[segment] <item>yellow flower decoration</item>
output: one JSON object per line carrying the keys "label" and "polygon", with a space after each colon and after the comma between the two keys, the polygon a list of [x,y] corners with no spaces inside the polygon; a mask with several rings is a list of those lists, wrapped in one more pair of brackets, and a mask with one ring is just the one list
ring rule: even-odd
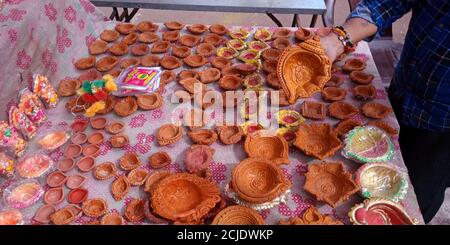
{"label": "yellow flower decoration", "polygon": [[93,104],[87,109],[86,108],[85,115],[87,117],[91,117],[95,116],[96,112],[105,108],[105,106],[106,106],[104,101],[98,101]]}
{"label": "yellow flower decoration", "polygon": [[105,87],[108,92],[115,91],[117,90],[117,85],[116,85],[114,77],[109,74],[107,74],[103,76],[103,80],[105,81]]}

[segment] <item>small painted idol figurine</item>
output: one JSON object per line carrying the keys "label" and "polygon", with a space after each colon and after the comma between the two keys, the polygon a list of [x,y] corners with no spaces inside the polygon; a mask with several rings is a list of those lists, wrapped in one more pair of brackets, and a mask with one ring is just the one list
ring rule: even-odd
{"label": "small painted idol figurine", "polygon": [[36,74],[35,76],[34,74],[33,87],[33,93],[37,95],[44,103],[47,108],[55,108],[59,100],[57,93],[52,85],[49,81],[48,78],[42,75]]}

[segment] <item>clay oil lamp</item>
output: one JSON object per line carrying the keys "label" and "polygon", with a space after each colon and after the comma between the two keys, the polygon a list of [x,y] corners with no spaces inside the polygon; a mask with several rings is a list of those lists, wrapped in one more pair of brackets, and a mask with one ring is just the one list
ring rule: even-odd
{"label": "clay oil lamp", "polygon": [[4,210],[0,211],[0,225],[20,225],[24,223],[23,220],[23,216],[21,212],[17,210],[13,209],[6,209],[8,210]]}
{"label": "clay oil lamp", "polygon": [[65,97],[71,96],[76,94],[76,91],[80,88],[81,84],[80,80],[76,79],[65,79],[61,80],[58,86],[58,95]]}
{"label": "clay oil lamp", "polygon": [[342,120],[347,119],[358,113],[358,109],[350,104],[349,104],[345,102],[338,101],[331,103],[328,108],[329,115],[335,118]]}
{"label": "clay oil lamp", "polygon": [[125,126],[122,122],[118,121],[114,121],[105,127],[105,129],[106,131],[111,134],[117,134],[123,132],[125,128]]}
{"label": "clay oil lamp", "polygon": [[171,22],[166,22],[164,23],[165,27],[169,30],[180,30],[184,28],[185,24],[175,21],[169,21]]}
{"label": "clay oil lamp", "polygon": [[95,199],[89,199],[84,201],[82,205],[82,210],[85,215],[89,217],[97,218],[103,215],[107,212],[108,208],[107,202],[103,199],[97,198],[93,198]]}
{"label": "clay oil lamp", "polygon": [[119,164],[122,169],[126,171],[134,169],[140,166],[141,164],[141,162],[138,155],[136,153],[132,152],[131,153],[127,153],[122,156],[119,161]]}
{"label": "clay oil lamp", "polygon": [[77,132],[79,133],[75,133],[71,138],[71,141],[72,143],[77,145],[81,145],[87,142],[87,138],[88,138],[86,134],[81,132]]}
{"label": "clay oil lamp", "polygon": [[419,223],[417,219],[413,218],[408,214],[403,206],[399,203],[394,202],[389,200],[377,198],[367,199],[362,203],[356,205],[352,208],[348,214],[350,218],[351,223],[358,225],[415,225]]}
{"label": "clay oil lamp", "polygon": [[81,58],[74,63],[74,65],[77,69],[82,70],[86,70],[92,68],[96,64],[96,60],[95,56],[91,56],[87,57]]}
{"label": "clay oil lamp", "polygon": [[342,70],[345,72],[349,73],[353,71],[361,71],[365,69],[366,67],[366,63],[360,59],[354,58],[352,59],[347,59],[342,67]]}
{"label": "clay oil lamp", "polygon": [[99,132],[95,132],[88,136],[88,142],[91,144],[98,145],[102,143],[103,143],[104,139],[104,137],[103,133]]}
{"label": "clay oil lamp", "polygon": [[156,171],[151,173],[150,173],[146,180],[145,184],[144,185],[144,191],[150,193],[152,193],[154,189],[161,180],[171,175],[171,173],[167,171]]}
{"label": "clay oil lamp", "polygon": [[102,225],[123,225],[125,224],[125,220],[124,219],[120,214],[116,213],[110,213],[105,215],[101,218],[100,223]]}
{"label": "clay oil lamp", "polygon": [[121,42],[127,44],[125,45],[130,45],[135,44],[139,36],[137,33],[133,32],[129,34],[124,37],[121,41]]}
{"label": "clay oil lamp", "polygon": [[83,188],[75,188],[70,191],[67,198],[69,203],[75,204],[79,204],[83,202],[87,199],[88,195],[88,190]]}
{"label": "clay oil lamp", "polygon": [[257,30],[256,30],[253,37],[254,37],[255,40],[258,40],[263,42],[270,41],[272,38],[273,33],[269,30],[265,28],[261,28]]}
{"label": "clay oil lamp", "polygon": [[229,34],[231,38],[244,40],[248,38],[250,36],[250,32],[244,29],[240,28],[236,30],[232,30],[227,34]]}
{"label": "clay oil lamp", "polygon": [[160,58],[158,56],[154,55],[147,55],[142,57],[140,63],[142,66],[153,67],[159,66],[160,60]]}
{"label": "clay oil lamp", "polygon": [[198,80],[194,78],[185,78],[187,79],[180,80],[179,83],[183,88],[191,94],[194,94],[195,90],[195,86],[199,86],[200,90],[198,91],[202,91],[206,90],[206,85],[202,83]]}
{"label": "clay oil lamp", "polygon": [[244,133],[244,135],[252,135],[257,133],[264,128],[261,124],[249,121],[248,121],[241,125],[241,127]]}
{"label": "clay oil lamp", "polygon": [[160,180],[151,194],[151,206],[155,214],[156,214],[166,219],[183,223],[198,223],[209,211],[215,207],[217,203],[221,201],[220,190],[218,186],[214,183],[205,179],[192,174],[182,173],[177,173]]}
{"label": "clay oil lamp", "polygon": [[117,148],[121,148],[129,144],[129,139],[127,135],[122,134],[119,134],[111,136],[110,140],[109,140],[112,146],[112,147]]}
{"label": "clay oil lamp", "polygon": [[147,178],[149,173],[145,170],[143,169],[137,168],[130,171],[127,176],[128,179],[130,184],[133,186],[138,186],[143,185]]}
{"label": "clay oil lamp", "polygon": [[124,43],[120,42],[121,43],[116,43],[109,47],[108,51],[113,55],[118,56],[122,56],[127,54],[128,52],[128,45]]}
{"label": "clay oil lamp", "polygon": [[266,50],[262,51],[261,56],[264,61],[271,60],[278,60],[281,55],[282,51],[272,48],[268,48],[270,49],[264,49]]}
{"label": "clay oil lamp", "polygon": [[218,137],[217,133],[213,130],[209,129],[197,129],[187,133],[189,137],[194,143],[204,145],[210,145],[217,141]]}
{"label": "clay oil lamp", "polygon": [[65,153],[64,151],[64,156],[67,158],[75,158],[81,155],[82,151],[82,147],[80,145],[70,144],[66,147]]}
{"label": "clay oil lamp", "polygon": [[102,74],[95,69],[91,69],[84,71],[78,78],[78,80],[81,82],[83,82],[87,80],[91,81],[94,80],[101,79],[102,75]]}
{"label": "clay oil lamp", "polygon": [[367,117],[377,119],[382,119],[388,116],[393,112],[392,108],[382,104],[369,102],[369,103],[364,104],[362,107],[362,113]]}
{"label": "clay oil lamp", "polygon": [[191,49],[189,47],[185,46],[179,46],[177,45],[172,47],[172,55],[179,58],[185,58],[191,55]]}
{"label": "clay oil lamp", "polygon": [[127,177],[125,176],[119,176],[117,179],[112,182],[111,189],[112,194],[113,198],[117,201],[121,200],[129,193],[130,187],[130,183]]}
{"label": "clay oil lamp", "polygon": [[73,204],[69,204],[63,208],[66,209],[71,210],[74,215],[78,218],[81,217],[82,213],[82,209],[79,205]]}
{"label": "clay oil lamp", "polygon": [[277,65],[277,61],[275,60],[266,60],[268,61],[264,61],[263,64],[262,69],[266,72],[270,74],[271,73],[276,73]]}
{"label": "clay oil lamp", "polygon": [[[136,56],[142,56],[146,55],[149,51],[149,48],[147,44],[135,44],[137,45],[133,45],[131,49],[131,53]],[[121,64],[121,68],[123,69],[128,67],[130,66],[134,66],[139,65],[140,60],[136,58],[130,58],[122,60]]]}
{"label": "clay oil lamp", "polygon": [[141,199],[134,199],[128,203],[125,209],[124,215],[127,220],[131,222],[138,222],[142,221],[145,217],[145,210],[144,212],[145,206],[145,201]]}
{"label": "clay oil lamp", "polygon": [[295,103],[298,97],[309,97],[313,94],[322,90],[325,84],[331,78],[331,71],[330,73],[331,64],[322,47],[318,38],[313,38],[305,41],[296,46],[293,46],[286,49],[281,56],[277,68],[277,73],[283,89],[291,104]]}
{"label": "clay oil lamp", "polygon": [[260,53],[259,51],[247,49],[248,50],[245,50],[241,51],[238,57],[238,59],[244,62],[245,63],[251,64],[258,63],[259,57],[260,57]]}
{"label": "clay oil lamp", "polygon": [[134,24],[128,23],[119,23],[115,26],[115,30],[121,34],[123,35],[127,35],[135,31],[136,27]]}
{"label": "clay oil lamp", "polygon": [[117,69],[113,69],[107,72],[106,74],[108,74],[114,77],[115,78],[117,78],[120,74],[122,71],[122,69],[116,68]]}
{"label": "clay oil lamp", "polygon": [[55,188],[51,188],[46,191],[44,195],[44,202],[47,204],[53,205],[57,205],[63,201],[64,199],[64,193],[63,188],[59,187]]}
{"label": "clay oil lamp", "polygon": [[373,162],[386,162],[392,159],[394,152],[394,146],[392,140],[386,132],[382,130],[377,127],[371,126],[365,126],[361,127],[357,127],[352,130],[348,132],[345,138],[345,146],[343,150],[343,155],[348,158],[362,163]]}
{"label": "clay oil lamp", "polygon": [[276,73],[270,73],[269,75],[268,73],[266,80],[267,84],[271,86],[272,88],[279,89],[281,88],[281,86],[280,82]]}
{"label": "clay oil lamp", "polygon": [[198,73],[200,80],[202,83],[207,84],[219,80],[221,76],[221,72],[219,69],[215,68],[209,68],[204,70],[203,70]]}
{"label": "clay oil lamp", "polygon": [[372,85],[359,85],[355,87],[354,88],[354,96],[356,99],[365,101],[374,99],[375,98],[377,93],[376,88]]}
{"label": "clay oil lamp", "polygon": [[117,172],[115,164],[110,162],[104,162],[95,167],[94,172],[94,177],[99,180],[105,180],[110,178],[116,175],[116,171]]}
{"label": "clay oil lamp", "polygon": [[188,172],[193,173],[197,173],[205,170],[209,168],[209,166],[213,161],[213,157],[215,150],[212,148],[206,145],[191,145],[186,151],[185,157],[184,160],[184,164]]}
{"label": "clay oil lamp", "polygon": [[342,147],[342,143],[331,128],[329,124],[311,123],[313,124],[301,124],[298,129],[296,133],[296,139],[294,143],[295,146],[302,151],[307,155],[312,156],[319,159],[324,159],[333,156],[337,150],[338,150]]}
{"label": "clay oil lamp", "polygon": [[296,134],[297,128],[295,127],[284,127],[277,129],[277,135],[283,137],[288,143],[290,147],[296,139]]}
{"label": "clay oil lamp", "polygon": [[342,83],[343,85],[344,79],[342,77],[334,75],[333,74],[329,80],[325,85],[325,87],[339,87]]}
{"label": "clay oil lamp", "polygon": [[136,29],[140,32],[144,33],[145,32],[155,32],[157,31],[159,27],[158,25],[153,23],[149,21],[142,21],[136,25]]}
{"label": "clay oil lamp", "polygon": [[161,151],[160,151],[153,154],[149,157],[149,161],[148,161],[151,168],[157,169],[165,167],[169,165],[172,161],[171,157],[169,156],[167,152]]}
{"label": "clay oil lamp", "polygon": [[361,123],[355,120],[351,119],[347,119],[341,121],[335,126],[334,131],[337,135],[339,137],[343,137],[343,136],[354,128],[362,125],[361,124]]}
{"label": "clay oil lamp", "polygon": [[318,211],[316,207],[310,207],[303,213],[301,217],[297,217],[291,218],[287,220],[280,220],[279,225],[343,225],[343,223],[342,222],[338,220],[334,220],[331,216],[322,214]]}
{"label": "clay oil lamp", "polygon": [[287,164],[290,162],[288,158],[288,154],[289,146],[287,141],[281,136],[276,135],[274,136],[264,135],[261,133],[256,133],[247,136],[245,142],[244,147],[245,151],[249,157],[260,157],[270,161],[276,164]]}
{"label": "clay oil lamp", "polygon": [[75,189],[80,187],[85,183],[86,179],[87,178],[83,176],[78,174],[75,174],[68,177],[66,183],[65,181],[66,186],[70,189]]}
{"label": "clay oil lamp", "polygon": [[[164,85],[169,83],[175,80],[176,79],[176,75],[174,71],[168,70],[166,70],[162,72],[160,78],[160,84],[162,84]],[[161,85],[160,86],[161,88]]]}
{"label": "clay oil lamp", "polygon": [[387,133],[392,136],[394,136],[398,134],[398,130],[390,125],[386,122],[379,120],[374,120],[376,121],[371,121],[367,123],[367,125],[374,126],[379,128],[383,130]]}
{"label": "clay oil lamp", "polygon": [[127,68],[131,66],[135,66],[139,65],[140,61],[138,58],[125,58],[120,61],[120,65],[119,63],[121,69],[123,69]]}
{"label": "clay oil lamp", "polygon": [[261,52],[266,49],[270,48],[268,44],[264,42],[260,41],[254,41],[250,42],[248,46],[249,48],[250,49],[255,50]]}
{"label": "clay oil lamp", "polygon": [[211,44],[215,46],[216,47],[221,46],[226,40],[225,38],[214,33],[208,33],[210,34],[206,34],[203,38],[203,42]]}
{"label": "clay oil lamp", "polygon": [[279,37],[274,40],[271,45],[273,49],[274,48],[279,50],[283,50],[290,46],[291,44],[288,38]]}
{"label": "clay oil lamp", "polygon": [[75,113],[82,112],[87,108],[91,105],[90,104],[85,102],[81,99],[77,98],[73,98],[68,101],[67,100],[65,107],[70,113]]}
{"label": "clay oil lamp", "polygon": [[203,56],[208,57],[214,54],[215,52],[215,48],[212,44],[206,43],[202,43],[198,45],[196,49],[196,53]]}
{"label": "clay oil lamp", "polygon": [[222,210],[216,215],[211,224],[214,225],[263,225],[265,222],[261,215],[256,211],[250,208],[243,206],[237,205],[229,206]]}
{"label": "clay oil lamp", "polygon": [[53,224],[58,225],[66,225],[72,222],[76,219],[76,215],[74,214],[72,210],[65,208],[58,210],[52,214],[50,215],[50,219]]}
{"label": "clay oil lamp", "polygon": [[71,170],[75,165],[75,161],[71,158],[62,158],[64,159],[60,159],[57,165],[57,169],[61,171],[62,172],[67,172]]}
{"label": "clay oil lamp", "polygon": [[22,181],[12,185],[4,190],[4,200],[6,204],[12,208],[21,209],[29,207],[36,203],[41,198],[44,193],[42,186],[36,181]]}
{"label": "clay oil lamp", "polygon": [[107,126],[107,122],[108,122],[106,118],[102,117],[98,117],[94,118],[90,120],[90,124],[93,129],[97,129],[97,130],[105,128],[106,124]]}
{"label": "clay oil lamp", "polygon": [[194,35],[187,34],[180,37],[179,42],[181,45],[186,46],[191,48],[195,46],[199,43],[200,39],[200,38]]}
{"label": "clay oil lamp", "polygon": [[301,42],[302,42],[313,37],[314,33],[311,31],[305,28],[299,28],[294,34],[296,39]]}
{"label": "clay oil lamp", "polygon": [[229,32],[228,31],[228,30],[224,25],[220,24],[214,24],[210,26],[209,29],[211,33],[214,33],[218,35],[224,35]]}
{"label": "clay oil lamp", "polygon": [[132,97],[129,96],[122,99],[115,104],[114,109],[115,113],[119,116],[124,117],[128,116],[132,114],[137,110],[138,106],[136,100]]}
{"label": "clay oil lamp", "polygon": [[45,174],[54,164],[53,160],[49,157],[46,155],[42,155],[44,154],[36,153],[38,154],[34,154],[26,156],[17,164],[16,169],[17,173],[23,178],[34,178],[39,177]]}
{"label": "clay oil lamp", "polygon": [[91,55],[98,55],[106,52],[108,48],[108,43],[100,39],[96,40],[89,45],[88,50]]}
{"label": "clay oil lamp", "polygon": [[[261,158],[247,158],[235,166],[233,170],[230,185],[231,189],[236,195],[233,199],[239,203],[246,204],[258,210],[272,207],[271,203],[282,196],[287,192],[289,192],[291,185],[290,181],[286,178],[279,167],[268,160]],[[259,206],[258,204],[264,204]]]}
{"label": "clay oil lamp", "polygon": [[276,39],[281,37],[282,38],[289,38],[291,34],[291,31],[289,29],[285,28],[280,28],[276,30],[275,30],[272,36],[273,39]]}
{"label": "clay oil lamp", "polygon": [[108,113],[113,110],[114,106],[115,106],[116,100],[114,96],[110,95],[108,95],[105,101],[105,108],[101,110],[97,111],[97,114],[102,115],[104,115]]}
{"label": "clay oil lamp", "polygon": [[70,127],[74,132],[81,132],[85,131],[85,130],[89,124],[89,121],[87,120],[77,120],[73,122]]}
{"label": "clay oil lamp", "polygon": [[154,94],[147,94],[137,95],[136,98],[137,104],[140,109],[145,110],[151,110],[156,109],[162,106],[163,104],[163,99],[161,95],[157,93],[152,93]]}
{"label": "clay oil lamp", "polygon": [[162,146],[173,144],[177,142],[181,139],[183,132],[183,131],[182,127],[174,125],[175,124],[163,124],[158,130],[156,134],[156,138],[158,142],[159,145]]}
{"label": "clay oil lamp", "polygon": [[204,33],[204,32],[208,30],[208,27],[202,24],[194,24],[186,27],[189,32],[195,35],[200,35]]}
{"label": "clay oil lamp", "polygon": [[95,64],[96,69],[101,72],[106,72],[111,70],[119,63],[119,59],[117,57],[113,56],[105,56],[97,61]]}
{"label": "clay oil lamp", "polygon": [[139,41],[139,42],[148,44],[153,43],[161,39],[159,37],[156,33],[152,32],[144,32],[140,34],[139,35],[137,40]]}
{"label": "clay oil lamp", "polygon": [[173,56],[164,56],[160,61],[160,65],[164,68],[170,70],[176,69],[180,67],[182,64],[182,62],[177,58]]}
{"label": "clay oil lamp", "polygon": [[238,56],[239,54],[240,53],[236,50],[232,48],[227,47],[223,47],[216,50],[216,54],[218,57],[222,57],[230,60]]}
{"label": "clay oil lamp", "polygon": [[171,31],[167,31],[162,34],[162,38],[164,41],[173,42],[177,41],[180,37],[180,32],[178,30],[175,30]]}
{"label": "clay oil lamp", "polygon": [[188,78],[192,78],[199,79],[199,76],[197,71],[195,70],[182,70],[178,75],[178,80],[182,80]]}
{"label": "clay oil lamp", "polygon": [[109,30],[107,29],[103,31],[100,36],[101,39],[106,42],[113,42],[119,38],[120,34],[120,33],[114,30]]}
{"label": "clay oil lamp", "polygon": [[360,188],[352,178],[352,174],[346,171],[342,162],[326,162],[322,163],[316,163],[308,165],[308,171],[305,175],[306,179],[304,187],[305,191],[313,195],[318,201],[322,201],[335,208],[346,200],[352,195],[357,192]]}
{"label": "clay oil lamp", "polygon": [[358,84],[363,85],[367,85],[371,83],[374,78],[375,77],[371,74],[366,73],[362,71],[352,71],[349,76],[350,80],[355,83]]}
{"label": "clay oil lamp", "polygon": [[48,150],[54,150],[65,144],[70,137],[66,132],[62,131],[55,131],[50,133],[49,133],[39,140],[38,139],[38,144],[39,144],[41,148]]}
{"label": "clay oil lamp", "polygon": [[332,87],[325,87],[322,91],[322,98],[326,101],[332,102],[337,101],[344,100],[347,92],[346,90],[342,88]]}
{"label": "clay oil lamp", "polygon": [[253,74],[258,71],[258,67],[252,64],[245,64],[240,63],[242,64],[237,64],[232,66],[232,68],[233,68],[242,76]]}
{"label": "clay oil lamp", "polygon": [[234,49],[239,51],[244,49],[247,48],[247,43],[240,39],[232,39],[226,42],[226,44],[227,47]]}
{"label": "clay oil lamp", "polygon": [[87,157],[91,157],[94,158],[98,156],[100,152],[100,147],[97,145],[93,144],[89,144],[89,145],[84,146],[82,151],[83,155]]}
{"label": "clay oil lamp", "polygon": [[304,101],[301,106],[301,113],[304,117],[316,120],[324,120],[326,116],[327,112],[327,110],[325,104],[317,102],[309,101]]}
{"label": "clay oil lamp", "polygon": [[152,47],[151,49],[151,53],[158,54],[162,53],[166,53],[170,48],[171,46],[170,42],[166,41],[158,41],[154,42]]}
{"label": "clay oil lamp", "polygon": [[288,127],[295,127],[299,125],[305,121],[305,120],[297,111],[293,110],[280,110],[277,114],[277,120],[279,124]]}
{"label": "clay oil lamp", "polygon": [[225,90],[236,90],[241,87],[241,86],[243,83],[243,79],[237,76],[233,75],[224,75],[219,81],[219,87]]}
{"label": "clay oil lamp", "polygon": [[236,126],[232,125],[233,126],[221,126],[217,127],[217,131],[221,142],[226,145],[238,143],[242,138],[244,134],[243,130],[240,126]]}
{"label": "clay oil lamp", "polygon": [[60,187],[65,184],[65,183],[67,180],[67,176],[63,173],[60,171],[55,171],[47,175],[46,182],[49,187]]}
{"label": "clay oil lamp", "polygon": [[263,83],[263,79],[261,75],[254,73],[256,74],[253,74],[249,75],[244,78],[243,84],[246,88],[255,89],[257,90],[260,89]]}
{"label": "clay oil lamp", "polygon": [[187,57],[183,59],[183,62],[190,67],[195,68],[201,67],[201,66],[205,65],[208,61],[205,57],[197,54],[193,55],[190,55]]}
{"label": "clay oil lamp", "polygon": [[95,165],[95,159],[93,157],[89,156],[86,156],[78,160],[76,164],[79,170],[83,172],[87,172],[91,170]]}
{"label": "clay oil lamp", "polygon": [[56,210],[55,206],[47,204],[45,204],[39,208],[36,212],[33,218],[33,220],[34,220],[42,224],[46,224],[50,223],[50,217],[54,212],[55,214]]}

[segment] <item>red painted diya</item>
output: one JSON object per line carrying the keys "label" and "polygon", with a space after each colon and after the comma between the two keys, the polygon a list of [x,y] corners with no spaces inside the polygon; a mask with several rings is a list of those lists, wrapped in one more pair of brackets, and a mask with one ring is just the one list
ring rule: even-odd
{"label": "red painted diya", "polygon": [[197,173],[205,170],[209,168],[209,166],[213,161],[213,157],[215,150],[212,148],[208,146],[204,145],[192,145],[191,147],[187,149],[185,156],[184,163],[187,170],[191,173]]}
{"label": "red painted diya", "polygon": [[83,188],[75,188],[77,189],[72,189],[69,193],[67,198],[69,203],[78,204],[83,202],[87,199],[88,195],[88,190]]}
{"label": "red painted diya", "polygon": [[85,130],[87,127],[89,123],[89,121],[87,120],[77,120],[73,122],[70,127],[71,127],[71,129],[75,132],[81,132],[85,131]]}
{"label": "red painted diya", "polygon": [[363,203],[355,205],[349,212],[350,221],[354,224],[359,225],[413,225],[418,224],[418,220],[410,217],[402,205],[385,199],[366,199]]}

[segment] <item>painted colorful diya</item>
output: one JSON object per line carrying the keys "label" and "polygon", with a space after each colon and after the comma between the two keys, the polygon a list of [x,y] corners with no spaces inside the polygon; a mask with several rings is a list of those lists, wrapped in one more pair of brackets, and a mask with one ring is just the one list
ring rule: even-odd
{"label": "painted colorful diya", "polygon": [[227,46],[228,47],[239,51],[245,49],[247,47],[247,43],[240,39],[232,39],[228,41],[227,42],[226,44]]}
{"label": "painted colorful diya", "polygon": [[240,29],[230,31],[229,33],[230,37],[234,38],[235,39],[239,39],[244,40],[248,38],[250,34],[250,32],[244,29],[240,28]]}
{"label": "painted colorful diya", "polygon": [[254,39],[265,42],[266,41],[268,41],[272,39],[272,35],[273,33],[269,30],[265,28],[260,28],[262,29],[258,29],[254,34]]}
{"label": "painted colorful diya", "polygon": [[318,211],[316,207],[309,207],[302,215],[302,216],[291,218],[287,220],[280,220],[279,224],[282,225],[343,225],[343,223],[342,222],[338,220],[334,220],[331,216],[322,214]]}
{"label": "painted colorful diya", "polygon": [[393,202],[389,200],[377,198],[372,199],[367,199],[362,203],[356,205],[352,208],[348,214],[350,220],[353,224],[360,225],[415,225],[419,223],[417,219],[410,217],[403,206],[401,204]]}
{"label": "painted colorful diya", "polygon": [[244,78],[244,80],[243,85],[247,88],[251,89],[255,89],[257,90],[261,88],[263,83],[263,79],[262,76],[256,73],[249,75]]}
{"label": "painted colorful diya", "polygon": [[277,114],[277,120],[279,124],[288,127],[295,127],[299,125],[305,121],[305,117],[304,119],[297,111],[293,110],[280,110]]}
{"label": "painted colorful diya", "polygon": [[216,215],[211,224],[214,225],[263,225],[265,222],[261,215],[256,211],[250,208],[244,206],[236,205],[232,205],[222,210]]}
{"label": "painted colorful diya", "polygon": [[249,157],[260,157],[270,161],[271,162],[277,164],[289,164],[289,149],[288,142],[282,137],[277,135],[273,136],[269,135],[264,135],[261,130],[260,132],[251,135],[247,135],[244,146],[245,151]]}
{"label": "painted colorful diya", "polygon": [[0,211],[0,225],[19,225],[23,224],[23,216],[21,212],[17,210],[12,209],[10,210],[6,210]]}
{"label": "painted colorful diya", "polygon": [[63,131],[56,131],[48,134],[38,141],[38,143],[43,149],[50,150],[54,150],[65,144],[70,137],[70,135]]}
{"label": "painted colorful diya", "polygon": [[395,202],[399,202],[400,200],[404,199],[408,191],[409,184],[405,177],[393,166],[388,164],[382,163],[367,163],[359,168],[355,174],[356,178],[356,182],[361,186],[360,194],[365,198],[381,198],[390,200]]}
{"label": "painted colorful diya", "polygon": [[46,173],[54,164],[53,160],[49,157],[46,155],[42,155],[44,154],[36,153],[38,154],[33,154],[25,157],[18,163],[17,168],[16,168],[20,176],[24,178],[34,178],[39,177]]}
{"label": "painted colorful diya", "polygon": [[248,49],[243,51],[239,54],[238,59],[244,62],[245,63],[251,64],[255,64],[259,58],[260,56],[260,52],[256,50]]}
{"label": "painted colorful diya", "polygon": [[244,133],[244,135],[252,135],[265,128],[260,124],[255,122],[250,121],[246,121],[245,123],[241,125],[241,127]]}
{"label": "painted colorful diya", "polygon": [[26,208],[31,206],[37,202],[43,195],[44,191],[41,185],[37,181],[31,180],[26,180],[12,185],[5,190],[3,196],[4,194],[4,199],[6,204],[13,208],[20,209]]}
{"label": "painted colorful diya", "polygon": [[282,137],[287,141],[289,145],[292,145],[296,138],[296,131],[299,129],[296,127],[284,127],[277,129],[277,135],[278,135]]}
{"label": "painted colorful diya", "polygon": [[217,49],[216,54],[219,57],[223,57],[227,59],[232,59],[238,56],[239,54],[239,52],[233,48],[227,47],[224,47]]}
{"label": "painted colorful diya", "polygon": [[253,41],[248,44],[249,48],[249,49],[259,51],[257,52],[261,52],[266,49],[269,49],[270,47],[267,43],[260,41]]}
{"label": "painted colorful diya", "polygon": [[393,143],[391,139],[387,133],[380,129],[376,127],[372,126],[365,126],[361,127],[357,127],[347,133],[344,140],[345,146],[342,152],[343,156],[350,159],[363,163],[372,162],[386,162],[392,159],[394,152],[394,147]]}

